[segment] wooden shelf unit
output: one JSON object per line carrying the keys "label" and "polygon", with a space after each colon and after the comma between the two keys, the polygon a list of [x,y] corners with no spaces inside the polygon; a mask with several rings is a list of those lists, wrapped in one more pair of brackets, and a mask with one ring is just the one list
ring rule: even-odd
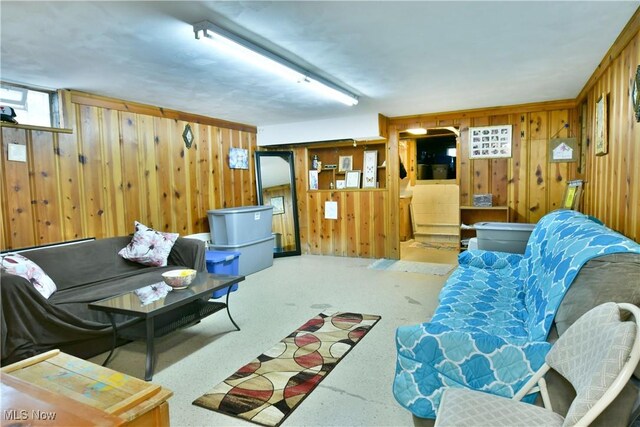
{"label": "wooden shelf unit", "polygon": [[[331,190],[331,183],[333,183],[333,190],[336,190],[336,180],[345,180],[345,172],[338,170],[340,156],[352,156],[352,170],[358,170],[361,172],[360,183],[360,189],[362,189],[364,151],[377,151],[377,175],[378,189],[382,189],[386,188],[386,166],[384,166],[386,159],[386,141],[375,141],[373,142],[359,143],[354,147],[352,142],[312,147],[307,148],[308,164],[307,171],[312,170],[311,166],[314,155],[318,155],[318,159],[322,164],[322,168],[318,174],[318,190]],[[328,169],[325,165],[336,165],[336,169]],[[347,188],[340,191],[353,191],[358,189],[352,188]],[[375,188],[364,188],[364,190],[375,190]]]}
{"label": "wooden shelf unit", "polygon": [[461,228],[460,233],[461,245],[461,249],[466,249],[468,245],[463,243],[476,236],[476,230],[473,228],[462,228],[463,224],[467,226],[472,226],[476,223],[481,222],[509,222],[510,218],[510,211],[508,206],[495,206],[487,207],[465,206],[460,206],[460,223]]}

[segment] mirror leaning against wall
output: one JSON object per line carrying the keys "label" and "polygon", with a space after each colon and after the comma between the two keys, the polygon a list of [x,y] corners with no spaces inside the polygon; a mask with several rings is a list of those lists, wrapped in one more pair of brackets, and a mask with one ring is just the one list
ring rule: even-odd
{"label": "mirror leaning against wall", "polygon": [[257,191],[258,205],[273,205],[273,218],[272,231],[274,235],[274,257],[301,255],[294,167],[294,157],[292,151],[256,151],[255,156]]}

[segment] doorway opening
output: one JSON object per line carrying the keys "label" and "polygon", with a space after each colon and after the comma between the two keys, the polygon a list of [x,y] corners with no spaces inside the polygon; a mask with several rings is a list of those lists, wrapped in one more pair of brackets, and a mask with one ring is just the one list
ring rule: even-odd
{"label": "doorway opening", "polygon": [[408,175],[400,181],[400,259],[411,261],[456,264],[459,247],[459,188],[457,184],[459,137],[460,133],[458,127],[437,127],[399,132],[399,154],[401,163],[405,166]]}

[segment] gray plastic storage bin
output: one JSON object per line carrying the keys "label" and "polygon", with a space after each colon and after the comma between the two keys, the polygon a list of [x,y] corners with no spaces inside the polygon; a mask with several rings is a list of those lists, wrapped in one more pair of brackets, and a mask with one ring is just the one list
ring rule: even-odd
{"label": "gray plastic storage bin", "polygon": [[270,234],[267,238],[257,240],[250,242],[237,245],[222,245],[212,244],[211,249],[217,251],[232,251],[240,253],[238,270],[238,274],[245,276],[272,266],[273,260],[274,236]]}
{"label": "gray plastic storage bin", "polygon": [[272,206],[247,206],[241,207],[212,210],[207,211],[213,245],[237,245],[271,237],[272,233]]}
{"label": "gray plastic storage bin", "polygon": [[477,239],[478,249],[524,254],[527,242],[535,225],[536,224],[499,222],[481,222],[474,225],[477,232]]}

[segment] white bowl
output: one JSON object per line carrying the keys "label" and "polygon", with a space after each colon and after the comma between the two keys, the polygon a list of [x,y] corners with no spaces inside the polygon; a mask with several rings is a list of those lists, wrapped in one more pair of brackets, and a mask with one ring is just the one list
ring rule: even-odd
{"label": "white bowl", "polygon": [[193,280],[196,276],[197,271],[192,269],[178,269],[176,270],[172,270],[162,273],[162,276],[165,283],[173,288],[179,289],[180,288],[186,288]]}

